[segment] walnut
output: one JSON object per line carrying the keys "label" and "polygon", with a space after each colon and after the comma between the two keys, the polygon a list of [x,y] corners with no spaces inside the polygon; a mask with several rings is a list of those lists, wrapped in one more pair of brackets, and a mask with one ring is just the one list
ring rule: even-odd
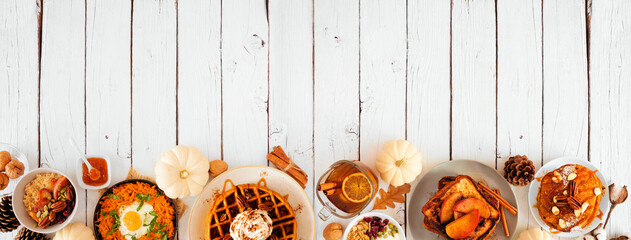
{"label": "walnut", "polygon": [[214,160],[209,162],[209,174],[211,177],[215,177],[226,171],[228,169],[228,165],[225,161],[221,160]]}
{"label": "walnut", "polygon": [[9,180],[8,176],[4,173],[1,173],[0,171],[0,191],[5,189],[8,186]]}
{"label": "walnut", "polygon": [[337,240],[341,238],[343,234],[343,229],[341,225],[337,223],[331,223],[325,227],[324,232],[323,230],[323,235],[326,240]]}
{"label": "walnut", "polygon": [[23,175],[24,173],[24,164],[17,160],[11,160],[6,166],[6,172],[7,176],[11,179],[15,179]]}
{"label": "walnut", "polygon": [[0,171],[5,171],[5,167],[11,160],[11,156],[9,152],[5,151],[1,151],[0,154]]}

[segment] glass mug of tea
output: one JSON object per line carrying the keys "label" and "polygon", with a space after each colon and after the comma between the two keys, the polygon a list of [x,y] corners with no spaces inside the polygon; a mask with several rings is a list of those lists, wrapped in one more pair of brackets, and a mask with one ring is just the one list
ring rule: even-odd
{"label": "glass mug of tea", "polygon": [[317,191],[317,196],[323,207],[318,214],[319,218],[326,220],[333,215],[342,218],[350,218],[360,213],[370,202],[376,196],[378,185],[378,180],[368,167],[358,161],[340,160],[330,166],[326,173],[321,176],[318,182]]}

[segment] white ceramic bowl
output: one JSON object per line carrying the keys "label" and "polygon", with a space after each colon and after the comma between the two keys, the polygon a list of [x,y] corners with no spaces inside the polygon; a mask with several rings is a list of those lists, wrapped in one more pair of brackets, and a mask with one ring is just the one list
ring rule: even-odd
{"label": "white ceramic bowl", "polygon": [[60,230],[73,220],[73,218],[77,211],[76,203],[79,201],[79,194],[75,194],[75,206],[73,210],[66,220],[63,223],[52,225],[44,229],[45,228],[38,227],[36,222],[30,217],[26,211],[26,208],[23,202],[25,191],[25,186],[35,178],[37,174],[48,173],[56,173],[67,177],[70,183],[77,193],[76,185],[73,180],[58,170],[47,168],[40,168],[34,170],[23,176],[23,177],[18,183],[14,192],[12,199],[13,210],[20,223],[32,231],[40,233],[52,233]]}
{"label": "white ceramic bowl", "polygon": [[[564,157],[562,158],[558,158],[547,163],[540,168],[536,173],[535,178],[539,178],[552,171],[566,164],[576,164],[581,165],[591,170],[599,170],[595,166],[590,163],[579,158],[571,157]],[[528,198],[530,209],[538,224],[545,230],[549,232],[551,228],[541,219],[538,210],[535,206],[537,202],[537,196],[540,186],[540,181],[535,180],[530,184]],[[608,188],[607,187],[608,185],[605,177],[600,170],[595,173],[604,188],[601,194],[604,196],[601,199],[599,207],[603,214],[603,216],[607,216],[610,204]],[[561,232],[553,235],[566,238],[571,238],[578,237],[590,232],[597,227],[597,225],[603,221],[603,219],[596,218],[593,222],[585,228],[580,231],[566,232]]]}
{"label": "white ceramic bowl", "polygon": [[109,157],[107,155],[99,154],[94,154],[90,155],[85,155],[86,159],[91,158],[104,158],[107,164],[107,178],[108,178],[107,182],[99,186],[94,186],[88,185],[84,182],[82,177],[83,175],[82,170],[83,162],[81,159],[77,159],[76,172],[77,180],[79,184],[80,187],[87,190],[96,190],[105,188],[109,186],[111,182],[111,166]]}
{"label": "white ceramic bowl", "polygon": [[347,238],[350,231],[353,226],[357,225],[360,220],[363,220],[364,217],[379,217],[383,220],[384,219],[388,219],[398,230],[400,240],[406,240],[405,233],[405,232],[397,221],[393,218],[388,215],[381,213],[374,212],[370,212],[368,213],[362,214],[352,219],[350,223],[347,226],[344,232],[342,240],[348,239]]}

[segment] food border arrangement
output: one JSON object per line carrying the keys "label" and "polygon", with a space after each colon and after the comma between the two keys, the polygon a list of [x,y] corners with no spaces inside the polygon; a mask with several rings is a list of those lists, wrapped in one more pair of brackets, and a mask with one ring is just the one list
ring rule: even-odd
{"label": "food border arrangement", "polygon": [[[159,156],[154,168],[156,179],[135,175],[121,182],[111,183],[111,171],[135,171],[112,166],[107,155],[83,155],[71,139],[70,144],[77,152],[76,179],[69,178],[67,173],[48,168],[29,169],[24,154],[10,144],[0,144],[0,190],[10,189],[11,193],[0,198],[0,232],[18,231],[15,239],[93,240],[176,240],[180,198],[198,197],[188,222],[190,239],[219,240],[293,240],[297,239],[356,240],[457,239],[477,240],[490,239],[548,240],[556,236],[578,239],[609,239],[604,230],[615,207],[625,202],[628,194],[626,186],[606,182],[605,176],[586,160],[568,158],[556,159],[537,169],[527,156],[513,155],[499,172],[478,162],[465,160],[448,161],[431,169],[422,177],[423,163],[422,153],[406,140],[390,140],[381,147],[374,166],[368,166],[359,161],[341,160],[331,165],[313,184],[305,173],[279,145],[266,156],[276,169],[265,166],[249,166],[230,169],[228,161],[210,160],[193,146],[176,146]],[[72,219],[79,208],[76,204],[79,190],[99,191],[100,196],[92,218],[94,229]],[[397,220],[377,210],[390,208],[405,201],[407,195],[408,201],[413,201],[406,210],[408,237]],[[530,214],[541,227],[514,232],[518,214]],[[512,188],[528,188],[528,209],[518,208]],[[317,187],[315,194],[323,207],[314,210],[303,189],[310,183]],[[315,233],[315,217],[332,222],[321,232]],[[336,223],[336,219],[349,219],[347,226]],[[387,189],[379,188],[380,183],[387,183]],[[612,239],[629,239],[623,235]],[[411,183],[418,183],[414,190]]]}

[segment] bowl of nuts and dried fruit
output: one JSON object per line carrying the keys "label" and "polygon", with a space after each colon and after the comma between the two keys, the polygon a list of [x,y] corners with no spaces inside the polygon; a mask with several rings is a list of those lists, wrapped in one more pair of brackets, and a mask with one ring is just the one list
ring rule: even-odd
{"label": "bowl of nuts and dried fruit", "polygon": [[345,231],[343,236],[343,240],[406,240],[405,235],[401,226],[391,217],[385,214],[379,213],[366,213],[356,217],[350,222]]}
{"label": "bowl of nuts and dried fruit", "polygon": [[58,170],[46,168],[40,168],[32,171],[27,174],[19,181],[13,194],[12,203],[14,212],[19,222],[27,228],[35,232],[42,233],[50,233],[55,232],[63,228],[70,222],[77,210],[75,206],[77,199],[77,195],[75,189],[76,184],[67,176]]}

